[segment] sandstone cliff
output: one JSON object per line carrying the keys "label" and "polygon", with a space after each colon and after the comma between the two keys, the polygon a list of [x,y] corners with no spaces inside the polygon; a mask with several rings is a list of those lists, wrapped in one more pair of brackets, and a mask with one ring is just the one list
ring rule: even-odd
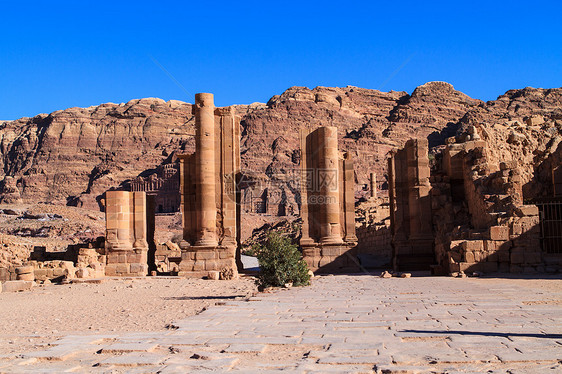
{"label": "sandstone cliff", "polygon": [[[542,90],[529,88],[509,91],[494,101],[486,103],[469,97],[443,82],[430,82],[416,88],[411,95],[405,92],[383,92],[350,86],[343,88],[317,87],[312,90],[304,87],[293,87],[271,98],[267,104],[256,104],[236,107],[242,118],[241,158],[243,170],[263,180],[270,181],[298,166],[300,158],[298,135],[301,128],[330,125],[339,127],[340,150],[352,152],[355,156],[358,187],[366,183],[369,172],[377,172],[379,182],[384,185],[386,170],[386,154],[412,137],[429,138],[432,145],[438,145],[447,137],[455,134],[458,129],[475,123],[488,125],[515,120],[522,121],[533,114],[553,119],[561,113],[561,89]],[[150,98],[131,101],[125,104],[104,104],[88,108],[73,108],[7,122],[0,123],[0,180],[10,176],[3,184],[12,199],[21,199],[25,202],[48,202],[98,208],[96,200],[107,189],[118,186],[142,173],[146,174],[164,162],[169,162],[174,151],[194,151],[194,123],[190,104]],[[295,204],[292,186],[281,186],[290,204]]]}

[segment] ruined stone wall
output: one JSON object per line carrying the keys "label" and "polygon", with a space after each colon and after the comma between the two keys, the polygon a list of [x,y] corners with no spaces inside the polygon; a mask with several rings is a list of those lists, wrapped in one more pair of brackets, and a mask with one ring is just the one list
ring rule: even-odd
{"label": "ruined stone wall", "polygon": [[358,242],[357,247],[357,255],[363,267],[368,268],[389,267],[392,263],[392,255],[390,217],[390,211],[387,197],[377,197],[375,193],[369,200],[359,203],[356,209],[356,233]]}
{"label": "ruined stone wall", "polygon": [[[523,204],[522,180],[518,166],[515,162],[498,160],[488,149],[485,142],[479,140],[480,136],[476,128],[472,128],[470,132],[471,136],[457,144],[454,139],[450,139],[446,148],[442,154],[442,163],[432,170],[432,206],[434,214],[435,248],[440,272],[482,272],[541,273],[552,269],[545,265],[540,239],[539,214],[537,206]],[[462,175],[462,184],[458,183]]]}

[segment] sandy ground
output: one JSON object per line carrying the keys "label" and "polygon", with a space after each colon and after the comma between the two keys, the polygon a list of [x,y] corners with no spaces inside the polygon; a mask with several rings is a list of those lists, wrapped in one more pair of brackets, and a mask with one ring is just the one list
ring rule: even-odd
{"label": "sandy ground", "polygon": [[29,350],[46,341],[51,341],[56,337],[73,334],[100,332],[153,331],[169,329],[174,321],[197,314],[209,306],[226,300],[245,299],[257,291],[253,277],[242,276],[239,280],[220,281],[163,277],[155,277],[120,279],[107,279],[99,284],[86,283],[38,286],[29,292],[11,293],[0,293],[0,354],[8,354],[25,349]]}

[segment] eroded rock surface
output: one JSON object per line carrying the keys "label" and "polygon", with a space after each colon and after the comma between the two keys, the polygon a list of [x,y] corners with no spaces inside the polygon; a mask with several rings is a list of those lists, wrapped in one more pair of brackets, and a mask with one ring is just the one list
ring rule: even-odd
{"label": "eroded rock surface", "polygon": [[[559,142],[551,126],[559,126],[562,115],[562,89],[532,89],[510,90],[496,100],[485,103],[471,98],[444,82],[429,82],[415,89],[411,95],[395,91],[385,92],[349,86],[344,88],[322,87],[313,88],[293,87],[271,98],[268,103],[237,106],[237,113],[242,116],[241,160],[243,170],[265,180],[276,181],[280,176],[297,168],[300,160],[299,129],[323,125],[337,126],[339,131],[339,149],[355,153],[357,184],[367,184],[370,171],[378,174],[381,185],[385,183],[386,155],[391,149],[402,146],[410,137],[429,138],[430,146],[440,144],[459,129],[475,124],[504,126],[494,137],[514,143],[525,144],[524,135],[516,128],[507,128],[505,123],[524,123],[526,117],[536,118],[530,123],[550,121],[546,130],[537,125],[536,131],[552,131],[552,135],[544,141],[538,136],[528,142],[547,142],[536,147],[532,145],[525,162],[536,162],[531,155],[535,149],[553,149]],[[0,130],[0,177],[14,177],[8,184],[10,196],[2,195],[4,199],[21,197],[24,202],[51,202],[97,208],[101,193],[171,160],[173,152],[194,152],[194,121],[189,103],[148,98],[121,104],[109,103],[87,108],[73,108],[2,123]],[[289,204],[296,205],[294,186],[280,182],[281,190]],[[504,147],[497,152],[511,151]],[[286,210],[297,213],[293,208]]]}

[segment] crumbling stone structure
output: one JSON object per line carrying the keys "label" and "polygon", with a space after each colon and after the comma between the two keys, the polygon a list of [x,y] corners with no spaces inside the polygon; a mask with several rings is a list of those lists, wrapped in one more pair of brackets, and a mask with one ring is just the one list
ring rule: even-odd
{"label": "crumbling stone structure", "polygon": [[428,141],[424,139],[413,139],[406,143],[404,149],[395,151],[389,159],[388,171],[389,175],[389,191],[391,222],[393,241],[393,252],[394,267],[398,269],[420,270],[434,263],[432,226],[431,228],[432,217],[430,191],[431,187],[429,182],[430,172],[428,154]]}
{"label": "crumbling stone structure", "polygon": [[148,274],[148,252],[147,229],[147,213],[152,216],[154,212],[147,212],[147,202],[146,193],[142,192],[114,191],[106,191],[105,196],[106,228],[106,239],[105,246],[107,261],[105,268],[105,276],[143,276]]}
{"label": "crumbling stone structure", "polygon": [[515,162],[502,162],[490,159],[486,142],[481,140],[476,128],[472,126],[463,138],[449,138],[443,152],[437,154],[429,175],[429,159],[425,141],[409,141],[403,150],[395,152],[389,161],[391,211],[395,265],[399,268],[417,257],[416,247],[422,248],[424,254],[431,255],[434,263],[431,267],[435,274],[486,272],[537,273],[554,272],[562,265],[560,256],[551,256],[541,247],[539,207],[524,203],[519,169]]}
{"label": "crumbling stone structure", "polygon": [[358,239],[357,250],[357,256],[362,266],[367,269],[384,267],[387,268],[392,265],[392,247],[391,243],[392,239],[390,220],[390,212],[388,200],[387,196],[380,196],[378,197],[371,197],[366,201],[359,202],[356,206],[356,234]]}
{"label": "crumbling stone structure", "polygon": [[357,238],[355,233],[354,180],[353,161],[350,154],[346,153],[342,159],[339,154],[337,127],[321,127],[311,132],[301,131],[301,170],[302,174],[301,185],[301,216],[303,220],[300,244],[303,251],[303,257],[312,271],[319,272],[332,272],[357,271],[359,267],[354,249],[357,243]]}
{"label": "crumbling stone structure", "polygon": [[183,240],[180,245],[182,253],[179,268],[179,275],[189,277],[231,278],[237,275],[237,263],[241,267],[239,248],[239,213],[237,180],[240,167],[240,150],[239,146],[240,132],[240,118],[236,116],[233,107],[215,108],[212,93],[198,93],[195,98],[194,112],[196,124],[196,153],[180,155],[180,188],[183,219]]}

